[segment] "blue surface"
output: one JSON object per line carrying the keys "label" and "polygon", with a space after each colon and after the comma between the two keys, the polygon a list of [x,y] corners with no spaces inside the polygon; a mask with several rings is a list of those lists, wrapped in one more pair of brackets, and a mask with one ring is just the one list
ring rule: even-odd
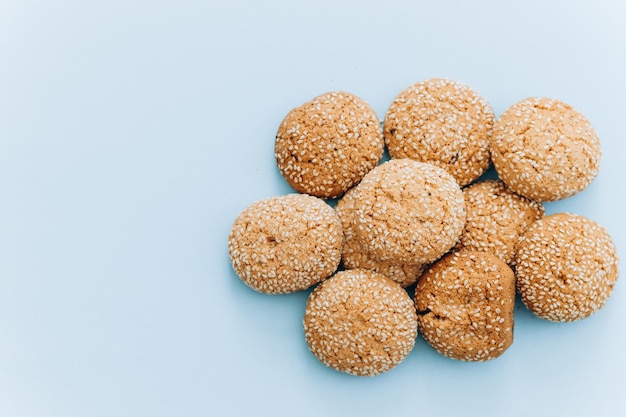
{"label": "blue surface", "polygon": [[586,191],[565,201],[545,205],[548,212],[571,211],[598,221],[613,235],[622,257],[626,256],[626,224],[623,219],[626,73],[626,4],[622,1],[404,2],[346,1],[287,2],[199,1],[70,1],[0,0],[0,416],[284,416],[407,415],[440,416],[617,415],[626,411],[622,383],[626,370],[626,288],[621,280],[605,308],[586,321],[555,325],[535,318],[520,304],[516,309],[515,344],[499,359],[483,364],[460,363],[439,356],[420,338],[410,357],[393,371],[375,378],[356,378],[327,369],[307,350],[300,324],[308,292],[270,297],[253,292],[236,278],[227,259],[226,237],[236,215],[254,200],[291,191],[274,166],[273,141],[278,124],[290,109],[331,89],[352,92],[370,103],[382,119],[393,97],[411,83],[440,75],[462,81],[480,92],[499,114],[511,104],[528,96],[556,97],[572,105],[588,117],[600,135],[604,154],[599,176]]}

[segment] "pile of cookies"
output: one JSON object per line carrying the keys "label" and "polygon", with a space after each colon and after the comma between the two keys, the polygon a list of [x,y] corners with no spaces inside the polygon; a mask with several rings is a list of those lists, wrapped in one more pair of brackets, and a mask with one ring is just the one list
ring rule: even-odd
{"label": "pile of cookies", "polygon": [[[382,127],[374,110],[360,98],[345,92],[326,93],[290,111],[279,126],[275,142],[276,161],[281,174],[298,193],[269,198],[252,204],[235,219],[227,244],[233,269],[249,287],[270,294],[295,292],[319,284],[309,296],[304,315],[304,334],[311,351],[323,363],[342,372],[365,376],[377,375],[398,365],[412,350],[418,333],[443,356],[465,361],[484,361],[499,357],[512,345],[516,292],[529,310],[545,320],[565,322],[583,319],[601,308],[610,296],[619,273],[616,247],[605,229],[593,221],[575,214],[563,213],[545,216],[542,203],[564,199],[585,189],[598,173],[601,154],[598,136],[586,118],[570,106],[552,98],[528,98],[512,105],[497,120],[488,102],[466,85],[447,79],[431,79],[409,86],[392,101]],[[493,162],[499,180],[479,180]],[[385,146],[391,159],[381,164]],[[413,301],[405,288],[415,285]],[[334,209],[326,200],[339,198]]]}

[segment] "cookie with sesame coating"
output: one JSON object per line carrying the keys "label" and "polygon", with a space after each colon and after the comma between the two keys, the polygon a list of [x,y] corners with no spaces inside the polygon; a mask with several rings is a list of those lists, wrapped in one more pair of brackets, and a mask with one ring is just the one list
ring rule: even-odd
{"label": "cookie with sesame coating", "polygon": [[586,188],[598,174],[601,155],[599,138],[589,121],[580,113],[567,104],[555,99],[531,97],[516,103],[506,109],[494,125],[491,144],[491,157],[499,176],[511,190],[523,196],[541,202],[561,200],[577,193]]}
{"label": "cookie with sesame coating", "polygon": [[305,289],[325,279],[334,273],[340,262],[342,242],[342,230],[340,221],[333,209],[325,201],[312,196],[301,194],[291,194],[265,199],[254,203],[241,212],[233,223],[228,239],[228,248],[230,260],[235,271],[245,284],[259,292],[271,294],[289,293]]}
{"label": "cookie with sesame coating", "polygon": [[492,108],[479,94],[464,84],[448,79],[435,78],[413,84],[401,92],[392,102],[386,114],[384,125],[384,138],[391,157],[395,159],[408,158],[437,165],[450,173],[461,186],[467,185],[483,174],[490,165],[489,143],[495,118]]}
{"label": "cookie with sesame coating", "polygon": [[464,250],[449,254],[432,265],[419,279],[414,296],[418,317],[418,329],[426,341],[441,354],[450,358],[465,361],[487,361],[501,356],[513,343],[515,288],[515,275],[508,265],[495,256],[485,252]]}
{"label": "cookie with sesame coating", "polygon": [[517,289],[524,304],[538,317],[555,322],[570,322],[588,317],[603,307],[612,293],[614,285],[618,278],[618,259],[616,247],[611,237],[605,229],[597,223],[582,216],[568,213],[558,213],[546,217],[534,223],[524,235],[520,242],[516,258]]}
{"label": "cookie with sesame coating", "polygon": [[279,126],[275,140],[275,158],[280,172],[287,181],[296,191],[324,198],[334,198],[341,195],[354,185],[381,160],[384,149],[384,142],[380,122],[374,110],[364,101],[355,95],[342,91],[323,94],[289,112]]}
{"label": "cookie with sesame coating", "polygon": [[407,292],[398,284],[386,276],[368,270],[354,269],[339,272],[321,284],[312,292],[307,301],[303,320],[305,339],[312,353],[325,365],[339,371],[359,376],[373,376],[391,370],[406,358],[413,348],[417,334],[417,320],[415,308]]}
{"label": "cookie with sesame coating", "polygon": [[535,221],[543,217],[544,209],[541,204],[512,192],[501,180],[487,180],[474,183],[463,189],[467,214],[467,222],[455,250],[466,249],[491,253],[510,265],[514,264],[514,261],[518,243],[521,237]]}
{"label": "cookie with sesame coating", "polygon": [[356,186],[347,191],[337,203],[335,210],[341,220],[344,235],[344,239],[342,253],[342,262],[345,269],[356,269],[360,268],[374,271],[384,275],[399,283],[403,287],[407,287],[415,283],[417,279],[424,269],[421,264],[414,265],[398,263],[391,261],[380,261],[370,254],[366,246],[361,241],[358,236],[355,226],[354,219],[354,202],[357,192]]}
{"label": "cookie with sesame coating", "polygon": [[356,188],[357,193],[354,203],[354,223],[358,237],[373,257],[381,261],[386,261],[398,264],[421,265],[433,262],[455,246],[460,236],[466,221],[465,203],[461,189],[453,177],[443,169],[431,164],[407,159],[395,159],[381,164],[366,175]]}

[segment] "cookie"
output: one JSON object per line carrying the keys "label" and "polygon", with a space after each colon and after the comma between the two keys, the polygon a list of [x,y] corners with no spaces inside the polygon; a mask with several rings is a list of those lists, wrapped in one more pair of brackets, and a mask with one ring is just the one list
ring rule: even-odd
{"label": "cookie", "polygon": [[228,240],[229,255],[234,270],[245,283],[256,291],[272,294],[289,293],[305,289],[325,279],[335,272],[340,261],[343,234],[340,221],[332,207],[319,198],[302,194],[292,194],[261,200],[251,205],[240,213],[232,226]]}
{"label": "cookie", "polygon": [[378,164],[383,155],[384,143],[380,122],[374,110],[363,100],[347,92],[332,92],[321,95],[289,112],[278,128],[275,143],[275,158],[281,174],[296,191],[324,198],[333,198],[341,195],[361,180],[364,175]]}
{"label": "cookie", "polygon": [[493,110],[484,98],[467,86],[456,81],[445,79],[431,79],[409,86],[394,99],[386,114],[384,125],[384,137],[390,156],[395,159],[408,158],[437,165],[450,173],[461,186],[471,183],[485,172],[490,165],[489,147],[491,134],[495,119]]}
{"label": "cookie", "polygon": [[524,235],[519,245],[516,261],[517,288],[523,302],[535,315],[544,319],[557,322],[568,322],[586,318],[603,307],[610,296],[618,276],[618,260],[615,244],[606,230],[594,221],[578,215],[567,213],[560,213],[548,216],[534,223]]}
{"label": "cookie", "polygon": [[491,157],[499,176],[511,190],[525,197],[538,201],[557,201],[573,195],[585,189],[598,174],[601,155],[599,139],[590,123],[585,117],[570,106],[558,100],[546,98],[528,98],[509,107],[500,117],[494,126],[491,144]]}
{"label": "cookie", "polygon": [[423,270],[423,266],[419,264],[415,265],[402,264],[398,264],[388,261],[381,261],[372,256],[366,247],[357,236],[354,220],[354,201],[356,193],[356,188],[352,188],[338,201],[335,210],[341,221],[344,235],[342,254],[342,260],[343,266],[347,269],[356,269],[360,268],[374,271],[386,276],[398,283],[403,287],[407,287],[415,283]]}
{"label": "cookie", "polygon": [[533,223],[544,216],[544,209],[541,204],[512,192],[502,181],[488,180],[475,183],[463,189],[467,214],[467,221],[459,242],[455,248],[456,250],[465,249],[487,252],[498,257],[507,264],[514,264],[515,255],[520,238]]}
{"label": "cookie", "polygon": [[497,257],[488,253],[471,251],[462,251],[449,254],[431,266],[418,281],[414,297],[418,316],[418,328],[424,339],[441,354],[450,358],[466,361],[487,361],[501,356],[511,345],[513,341],[515,290],[515,277],[511,268]]}
{"label": "cookie", "polygon": [[439,258],[456,244],[464,227],[466,218],[465,205],[463,194],[458,184],[451,175],[437,166],[408,159],[395,159],[380,165],[367,174],[356,188],[357,194],[354,203],[354,222],[358,237],[375,259],[401,264],[412,265],[428,264]]}
{"label": "cookie", "polygon": [[355,269],[339,272],[318,286],[311,294],[307,302],[303,321],[305,338],[312,353],[324,364],[339,371],[360,376],[373,376],[390,370],[406,358],[413,348],[417,334],[417,317],[412,301],[406,291],[395,282],[380,274],[367,270]]}

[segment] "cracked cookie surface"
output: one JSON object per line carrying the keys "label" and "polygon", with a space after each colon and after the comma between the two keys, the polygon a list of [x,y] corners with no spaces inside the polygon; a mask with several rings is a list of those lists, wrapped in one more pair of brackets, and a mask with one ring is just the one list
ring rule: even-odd
{"label": "cracked cookie surface", "polygon": [[483,252],[461,251],[449,254],[431,266],[420,278],[417,285],[414,298],[418,316],[418,327],[421,334],[428,343],[444,356],[465,361],[486,361],[500,356],[509,348],[513,341],[515,290],[515,277],[513,271],[502,261],[493,255]]}
{"label": "cracked cookie surface", "polygon": [[371,270],[384,275],[399,283],[403,287],[407,287],[415,283],[417,279],[424,269],[421,264],[414,265],[410,264],[398,263],[391,261],[382,261],[375,258],[369,251],[364,243],[359,239],[354,222],[354,203],[357,192],[356,188],[352,188],[338,201],[335,210],[341,220],[344,235],[344,239],[342,253],[342,263],[346,269],[354,269],[361,268]]}

